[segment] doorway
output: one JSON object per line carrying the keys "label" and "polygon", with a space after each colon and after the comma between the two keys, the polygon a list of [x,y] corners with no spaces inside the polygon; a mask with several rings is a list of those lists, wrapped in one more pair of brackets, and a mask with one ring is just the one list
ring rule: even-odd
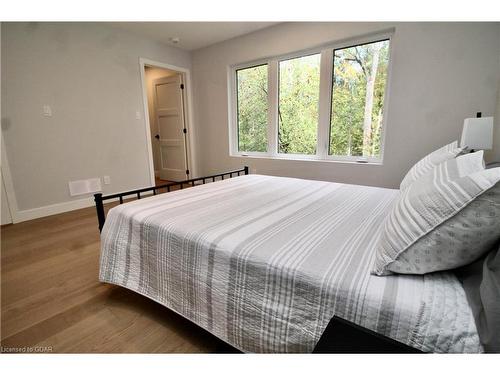
{"label": "doorway", "polygon": [[140,65],[143,70],[143,82],[145,93],[145,100],[146,114],[149,125],[150,159],[154,173],[154,181],[156,185],[162,184],[173,181],[181,181],[191,178],[192,174],[189,136],[188,115],[188,102],[186,92],[187,87],[186,83],[187,79],[185,71],[178,70],[144,62]]}

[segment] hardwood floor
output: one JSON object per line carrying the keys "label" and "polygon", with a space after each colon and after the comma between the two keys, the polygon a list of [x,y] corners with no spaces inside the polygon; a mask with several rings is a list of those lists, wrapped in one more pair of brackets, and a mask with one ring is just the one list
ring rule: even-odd
{"label": "hardwood floor", "polygon": [[53,352],[86,353],[90,352],[161,353],[195,353],[234,352],[234,349],[209,333],[164,307],[144,297],[126,289],[98,282],[99,236],[94,208],[87,208],[18,224],[1,227],[1,338],[2,352],[9,348],[30,347],[51,347]]}
{"label": "hardwood floor", "polygon": [[172,181],[164,180],[163,180],[157,177],[155,177],[155,185],[161,185],[166,184],[171,182]]}

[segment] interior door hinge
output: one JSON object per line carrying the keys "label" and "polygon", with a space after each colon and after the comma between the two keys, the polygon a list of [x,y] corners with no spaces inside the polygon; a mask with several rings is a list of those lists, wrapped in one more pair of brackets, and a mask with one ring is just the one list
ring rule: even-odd
{"label": "interior door hinge", "polygon": [[187,133],[187,129],[185,127],[183,130],[184,135],[185,134]]}
{"label": "interior door hinge", "polygon": [[189,174],[189,170],[187,168],[186,173],[188,176]]}
{"label": "interior door hinge", "polygon": [[180,88],[183,89],[184,89],[184,84],[180,84]]}

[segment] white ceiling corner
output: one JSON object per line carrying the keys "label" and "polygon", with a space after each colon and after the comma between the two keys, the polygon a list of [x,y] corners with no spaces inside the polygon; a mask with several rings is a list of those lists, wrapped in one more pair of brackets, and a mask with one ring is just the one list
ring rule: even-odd
{"label": "white ceiling corner", "polygon": [[[125,30],[159,42],[189,51],[198,49],[259,30],[274,25],[279,22],[108,22],[107,25]],[[170,40],[173,38],[180,38],[179,42],[175,44]]]}

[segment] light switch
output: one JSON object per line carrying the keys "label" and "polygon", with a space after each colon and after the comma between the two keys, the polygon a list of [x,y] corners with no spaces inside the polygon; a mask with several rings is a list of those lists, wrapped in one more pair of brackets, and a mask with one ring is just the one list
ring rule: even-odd
{"label": "light switch", "polygon": [[111,183],[110,176],[103,176],[104,183],[105,185],[109,185]]}
{"label": "light switch", "polygon": [[141,115],[140,111],[136,111],[136,119],[139,120],[141,119]]}
{"label": "light switch", "polygon": [[52,117],[52,111],[50,106],[48,105],[44,105],[43,108],[43,115],[47,117]]}

